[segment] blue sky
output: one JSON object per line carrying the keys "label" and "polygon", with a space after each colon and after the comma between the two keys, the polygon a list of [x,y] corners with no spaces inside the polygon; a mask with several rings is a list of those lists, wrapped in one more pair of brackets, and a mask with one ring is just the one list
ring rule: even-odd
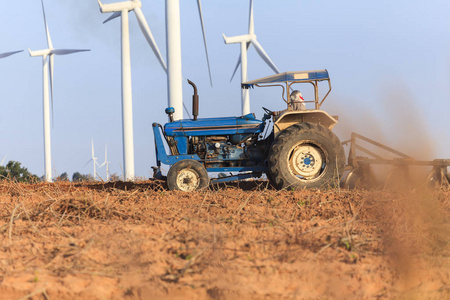
{"label": "blue sky", "polygon": [[[398,0],[394,1],[314,1],[292,0],[280,1],[254,0],[255,30],[258,40],[281,71],[328,69],[333,89],[322,109],[339,116],[340,123],[334,130],[343,141],[353,131],[361,133],[421,159],[450,158],[450,17],[450,1],[436,0],[431,2]],[[45,0],[48,26],[55,48],[91,49],[91,52],[56,57],[54,84],[54,125],[52,129],[52,153],[54,174],[80,172],[84,174],[92,173],[92,165],[84,166],[91,156],[91,138],[100,164],[104,159],[104,148],[107,143],[111,172],[121,174],[122,152],[120,47],[120,18],[102,25],[108,14],[100,14],[96,0]],[[222,33],[231,36],[248,33],[249,1],[240,0],[216,1],[202,0],[214,87],[210,87],[202,40],[201,29],[195,0],[181,0],[183,76],[197,83],[200,96],[200,117],[240,115],[240,72],[229,82],[240,51],[238,44],[224,45]],[[29,57],[28,51],[0,60],[2,100],[0,159],[7,155],[7,160],[19,161],[32,172],[41,176],[44,172],[42,96],[42,63],[40,58]],[[154,144],[151,126],[153,122],[166,123],[164,110],[167,106],[167,83],[166,76],[140,31],[134,13],[130,13],[130,21],[136,175],[143,178],[151,177],[151,166],[155,164]],[[32,49],[47,49],[40,0],[17,0],[4,3],[0,14],[1,52]],[[163,56],[166,50],[164,0],[142,0],[142,9]],[[250,91],[251,109],[259,118],[263,115],[262,106],[275,110],[284,109],[278,88],[261,88]],[[249,79],[272,75],[272,71],[251,47],[249,51]],[[186,106],[190,109],[192,89],[186,82],[182,88]],[[299,86],[306,98],[312,96],[309,86]],[[104,168],[97,172],[104,177]]]}

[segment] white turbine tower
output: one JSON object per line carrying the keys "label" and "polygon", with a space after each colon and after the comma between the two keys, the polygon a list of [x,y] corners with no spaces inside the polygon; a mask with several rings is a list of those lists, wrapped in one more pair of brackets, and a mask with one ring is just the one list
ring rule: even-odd
{"label": "white turbine tower", "polygon": [[[182,87],[183,78],[182,73],[181,44],[180,21],[180,0],[166,0],[166,33],[168,72],[168,106],[174,107],[175,111],[172,118],[175,120],[183,119],[183,110]],[[201,0],[197,0],[198,9],[199,13],[202,30],[210,81],[212,87],[212,80],[207,47],[201,4]]]}
{"label": "white turbine tower", "polygon": [[50,114],[49,91],[49,83],[50,85],[50,90],[52,101],[52,109],[53,107],[53,81],[54,55],[65,55],[85,51],[91,51],[89,50],[63,49],[54,49],[50,36],[47,24],[43,0],[41,0],[46,34],[47,39],[48,49],[36,51],[29,50],[30,56],[34,57],[38,56],[42,56],[43,64],[43,112],[44,134],[44,155],[45,175],[45,179],[48,183],[52,181],[51,164],[51,149],[50,126]]}
{"label": "white turbine tower", "polygon": [[19,53],[24,51],[22,50],[18,50],[20,51],[15,51],[3,53],[0,54],[0,59],[3,58],[5,58],[14,54]]}
{"label": "white turbine tower", "polygon": [[95,157],[94,151],[94,147],[93,140],[91,140],[92,151],[91,153],[92,157],[91,155],[91,161],[93,161],[93,173],[94,171],[93,175],[94,181],[95,181],[97,177],[97,173],[96,168],[98,164],[97,161],[97,157]]}
{"label": "white turbine tower", "polygon": [[97,173],[96,168],[98,164],[97,161],[97,157],[95,157],[94,151],[94,147],[93,140],[91,140],[92,149],[92,153],[90,154],[92,154],[91,159],[93,162],[93,169],[94,174],[93,176],[95,182],[97,175]]}
{"label": "white turbine tower", "polygon": [[110,175],[109,169],[109,165],[110,161],[107,160],[107,144],[105,147],[105,161],[99,166],[100,168],[104,166],[106,167],[106,181],[109,181]]}
{"label": "white turbine tower", "polygon": [[128,12],[132,10],[134,11],[141,29],[146,39],[159,61],[162,67],[167,71],[166,65],[158,48],[141,9],[142,4],[140,0],[135,0],[108,4],[104,4],[99,0],[98,1],[101,13],[113,13],[104,23],[109,21],[117,17],[121,16],[122,48],[122,110],[123,132],[123,147],[124,157],[125,181],[131,181],[135,179],[134,160],[133,122],[132,103],[131,76],[130,49],[129,26],[128,16]]}
{"label": "white turbine tower", "polygon": [[[249,27],[248,34],[244,35],[237,36],[231,37],[226,37],[224,33],[223,36],[224,40],[226,44],[240,43],[241,53],[231,79],[233,78],[240,64],[241,64],[241,82],[247,81],[247,51],[251,44],[253,44],[257,52],[261,57],[269,66],[275,73],[281,73],[269,57],[257,40],[257,38],[254,30],[253,7],[253,0],[250,0],[250,6]],[[250,113],[249,89],[242,89],[242,116]]]}

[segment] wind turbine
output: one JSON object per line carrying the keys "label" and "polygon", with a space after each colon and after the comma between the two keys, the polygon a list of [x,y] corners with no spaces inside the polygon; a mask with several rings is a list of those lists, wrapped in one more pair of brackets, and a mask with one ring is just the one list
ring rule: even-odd
{"label": "wind turbine", "polygon": [[107,159],[107,144],[105,147],[105,161],[99,166],[100,168],[104,166],[106,167],[106,181],[109,181],[110,176],[109,169],[109,163],[110,163]]}
{"label": "wind turbine", "polygon": [[23,50],[18,50],[20,51],[15,51],[3,53],[0,54],[0,59],[3,58],[5,58],[9,56],[13,55],[17,53],[23,52]]}
{"label": "wind turbine", "polygon": [[[175,120],[183,119],[183,110],[182,87],[183,78],[182,73],[181,44],[180,19],[180,0],[166,0],[166,33],[168,72],[168,106],[176,108],[172,118]],[[202,11],[201,4],[201,0],[197,0],[198,9],[199,13],[202,30],[210,81],[212,87],[212,79],[209,61]]]}
{"label": "wind turbine", "polygon": [[[281,73],[264,50],[258,41],[254,29],[253,6],[253,0],[250,0],[250,8],[249,25],[248,34],[244,35],[237,36],[231,37],[227,37],[223,33],[223,37],[226,44],[230,44],[239,43],[241,47],[241,54],[239,58],[231,79],[232,80],[240,64],[241,66],[241,82],[247,81],[247,51],[251,44],[255,47],[256,51],[275,73]],[[250,113],[249,89],[242,89],[242,116]]]}
{"label": "wind turbine", "polygon": [[50,83],[50,88],[52,103],[52,109],[53,107],[53,77],[54,59],[54,55],[65,55],[85,51],[91,51],[89,50],[65,49],[54,49],[49,32],[47,24],[43,0],[41,0],[43,15],[48,47],[48,49],[36,51],[29,50],[30,56],[34,57],[38,56],[42,56],[43,64],[43,106],[44,140],[44,155],[45,175],[45,179],[48,183],[52,181],[51,166],[51,149],[50,126],[50,114],[49,91],[49,85]]}
{"label": "wind turbine", "polygon": [[91,162],[92,160],[93,164],[93,176],[95,182],[97,175],[96,167],[98,166],[97,159],[99,158],[95,157],[94,150],[93,138],[91,141],[91,158],[85,165],[85,166]]}
{"label": "wind turbine", "polygon": [[141,9],[142,4],[140,0],[134,0],[108,4],[104,4],[99,0],[98,1],[101,13],[114,13],[103,23],[105,23],[117,17],[121,16],[122,48],[122,106],[123,140],[124,164],[126,181],[131,181],[135,179],[134,160],[133,122],[132,105],[131,74],[130,51],[129,25],[128,12],[132,10],[134,11],[141,29],[146,39],[163,68],[167,71],[167,67],[159,50],[144,16]]}

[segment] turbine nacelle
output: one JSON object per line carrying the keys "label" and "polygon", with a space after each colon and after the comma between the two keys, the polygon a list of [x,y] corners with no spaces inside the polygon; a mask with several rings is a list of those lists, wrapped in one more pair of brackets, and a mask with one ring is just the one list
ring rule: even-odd
{"label": "turbine nacelle", "polygon": [[34,51],[33,51],[29,49],[30,56],[32,57],[43,56],[44,58],[51,54],[53,49],[38,50]]}
{"label": "turbine nacelle", "polygon": [[98,0],[99,8],[100,8],[100,12],[105,13],[117,12],[121,12],[125,10],[128,11],[134,10],[135,8],[139,8],[143,6],[140,0],[136,0],[119,2],[107,4],[103,4],[100,0]]}
{"label": "turbine nacelle", "polygon": [[255,34],[239,35],[240,36],[226,37],[224,33],[223,36],[225,44],[230,44],[246,42],[251,42],[254,40],[256,40],[256,36]]}
{"label": "turbine nacelle", "polygon": [[102,23],[108,22],[120,16],[124,11],[127,13],[130,11],[134,11],[139,25],[141,30],[149,45],[153,51],[159,62],[165,71],[167,73],[167,66],[158,48],[151,31],[141,9],[142,5],[141,0],[136,0],[106,4],[102,4],[100,0],[98,0],[99,5],[101,13],[109,13],[113,12],[113,14]]}

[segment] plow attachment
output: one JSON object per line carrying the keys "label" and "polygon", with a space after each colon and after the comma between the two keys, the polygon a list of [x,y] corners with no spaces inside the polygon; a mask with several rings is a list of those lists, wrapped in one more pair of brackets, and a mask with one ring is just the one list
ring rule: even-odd
{"label": "plow attachment", "polygon": [[[348,189],[359,188],[372,188],[380,185],[377,181],[372,168],[375,165],[389,165],[394,167],[387,176],[383,186],[387,187],[402,185],[410,181],[410,167],[415,166],[424,166],[433,167],[426,178],[426,183],[431,186],[443,186],[450,187],[450,175],[447,170],[450,163],[450,159],[437,159],[430,161],[417,160],[410,156],[356,133],[351,133],[351,139],[341,143],[344,145],[350,145],[348,160],[345,173],[341,181],[341,186]],[[380,150],[394,157],[392,158],[385,158],[373,151]],[[360,140],[372,148],[377,150],[370,150],[365,147],[361,146]],[[358,156],[357,151],[362,152],[370,157]]]}

